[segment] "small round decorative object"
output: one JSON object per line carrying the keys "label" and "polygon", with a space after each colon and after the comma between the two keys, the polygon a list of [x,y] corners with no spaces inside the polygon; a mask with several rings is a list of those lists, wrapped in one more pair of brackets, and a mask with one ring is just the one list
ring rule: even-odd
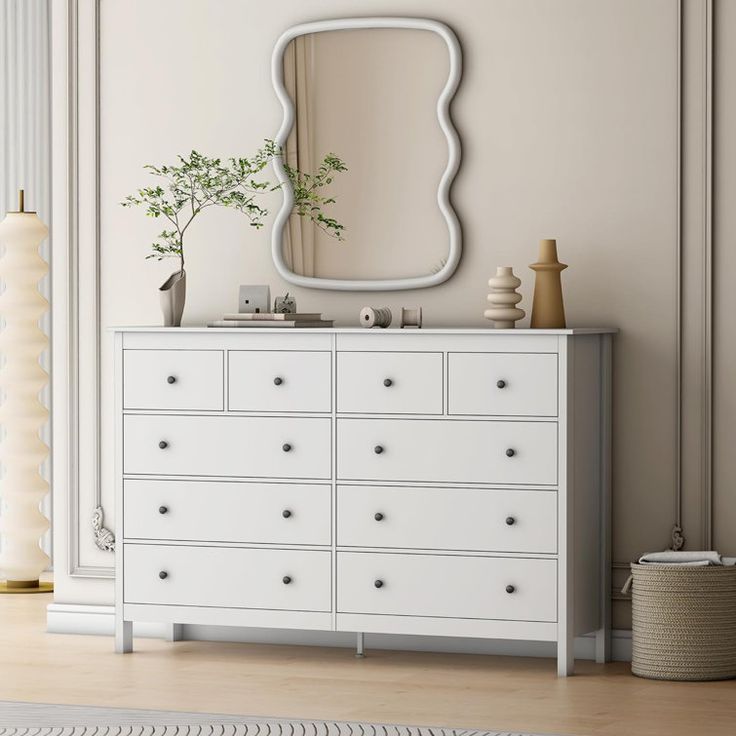
{"label": "small round decorative object", "polygon": [[511,585],[507,585],[505,589],[508,594],[512,594],[516,591],[515,586]]}
{"label": "small round decorative object", "polygon": [[277,386],[279,386],[283,384],[284,383],[283,378],[282,378],[278,376],[273,379],[273,383]]}
{"label": "small round decorative object", "polygon": [[484,318],[494,321],[494,328],[513,328],[516,322],[525,316],[525,311],[516,307],[523,297],[515,291],[521,284],[521,280],[514,275],[512,267],[503,266],[497,267],[496,275],[487,281],[492,291],[486,296],[492,307],[484,311]]}
{"label": "small round decorative object", "polygon": [[506,517],[505,521],[506,525],[510,526],[514,525],[516,521],[514,517],[510,516]]}
{"label": "small round decorative object", "polygon": [[384,450],[383,446],[379,445],[376,445],[374,448],[374,453],[377,454],[381,454],[385,451]]}
{"label": "small round decorative object", "polygon": [[384,582],[382,580],[378,579],[374,581],[374,587],[375,587],[379,589],[383,587],[384,586]]}
{"label": "small round decorative object", "polygon": [[383,513],[379,512],[377,512],[376,514],[375,512],[374,518],[375,520],[380,522],[381,521],[385,518]]}
{"label": "small round decorative object", "polygon": [[292,515],[292,511],[288,509],[284,509],[282,512],[282,517],[285,518],[290,518]]}
{"label": "small round decorative object", "polygon": [[506,456],[510,458],[511,457],[515,456],[516,452],[514,449],[510,448],[506,450]]}
{"label": "small round decorative object", "polygon": [[168,513],[168,507],[164,505],[161,505],[158,510],[161,515]]}
{"label": "small round decorative object", "polygon": [[167,380],[167,383],[172,384],[176,383],[176,377],[172,375],[169,375],[166,380]]}
{"label": "small round decorative object", "polygon": [[368,328],[377,327],[386,328],[391,324],[392,318],[392,314],[390,308],[386,307],[372,308],[374,307],[365,307],[360,310],[359,320],[362,327]]}
{"label": "small round decorative object", "polygon": [[386,387],[391,387],[393,384],[393,380],[390,378],[385,378],[383,381],[383,385]]}
{"label": "small round decorative object", "polygon": [[400,327],[402,328],[409,327],[422,328],[422,308],[418,306],[412,307],[401,307],[401,314]]}
{"label": "small round decorative object", "polygon": [[168,446],[168,442],[164,440],[160,440],[162,441],[159,441],[158,446],[162,450],[167,448]]}
{"label": "small round decorative object", "polygon": [[284,576],[282,579],[283,584],[287,585],[291,583],[292,582],[292,578],[291,577],[287,575],[288,576]]}
{"label": "small round decorative object", "polygon": [[288,443],[284,443],[282,446],[282,450],[285,452],[290,452],[292,449],[292,445]]}
{"label": "small round decorative object", "polygon": [[169,573],[163,570],[159,572],[159,578],[163,580],[167,578]]}
{"label": "small round decorative object", "polygon": [[496,382],[497,389],[501,389],[505,388],[507,384],[505,380],[501,379]]}

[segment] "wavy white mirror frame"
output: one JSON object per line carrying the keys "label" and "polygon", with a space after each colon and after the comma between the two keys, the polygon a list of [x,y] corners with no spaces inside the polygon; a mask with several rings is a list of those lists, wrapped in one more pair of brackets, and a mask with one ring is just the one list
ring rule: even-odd
{"label": "wavy white mirror frame", "polygon": [[436,109],[440,126],[446,138],[448,147],[448,162],[438,185],[437,202],[448,228],[449,244],[447,257],[441,269],[433,273],[417,277],[390,279],[339,279],[304,276],[296,273],[288,267],[283,254],[283,233],[293,207],[293,191],[281,160],[274,159],[274,168],[283,192],[283,202],[275,220],[272,235],[272,255],[277,271],[285,280],[301,287],[353,291],[374,291],[401,290],[430,287],[444,282],[454,273],[461,258],[462,240],[460,223],[450,201],[450,189],[460,164],[461,152],[460,141],[451,119],[449,109],[461,77],[461,49],[455,33],[443,23],[428,19],[400,17],[366,17],[327,20],[300,24],[289,29],[277,40],[272,57],[272,77],[274,88],[283,108],[284,118],[275,141],[283,149],[294,124],[295,113],[294,106],[284,84],[283,57],[288,44],[298,36],[325,31],[387,28],[425,30],[438,34],[446,43],[449,55],[449,77],[437,101]]}

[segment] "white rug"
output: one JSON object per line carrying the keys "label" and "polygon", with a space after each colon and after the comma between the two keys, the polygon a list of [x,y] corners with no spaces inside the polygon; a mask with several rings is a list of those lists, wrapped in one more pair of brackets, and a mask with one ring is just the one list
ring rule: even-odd
{"label": "white rug", "polygon": [[304,720],[266,719],[226,715],[59,705],[10,702],[0,702],[0,736],[535,736],[530,734],[462,729],[421,727],[363,723]]}

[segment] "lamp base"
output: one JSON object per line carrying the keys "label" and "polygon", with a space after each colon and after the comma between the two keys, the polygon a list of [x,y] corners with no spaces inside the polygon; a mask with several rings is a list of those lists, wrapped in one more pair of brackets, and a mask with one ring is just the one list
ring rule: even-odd
{"label": "lamp base", "polygon": [[16,593],[20,594],[41,593],[48,593],[53,592],[53,583],[41,581],[4,581],[0,583],[0,594],[7,594]]}

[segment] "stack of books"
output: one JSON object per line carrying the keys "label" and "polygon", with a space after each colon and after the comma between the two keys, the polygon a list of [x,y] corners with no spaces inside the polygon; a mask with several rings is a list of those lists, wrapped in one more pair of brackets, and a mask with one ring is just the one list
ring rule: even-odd
{"label": "stack of books", "polygon": [[320,313],[231,313],[224,315],[223,319],[210,322],[206,326],[214,328],[328,328],[333,326],[333,320],[325,319]]}

